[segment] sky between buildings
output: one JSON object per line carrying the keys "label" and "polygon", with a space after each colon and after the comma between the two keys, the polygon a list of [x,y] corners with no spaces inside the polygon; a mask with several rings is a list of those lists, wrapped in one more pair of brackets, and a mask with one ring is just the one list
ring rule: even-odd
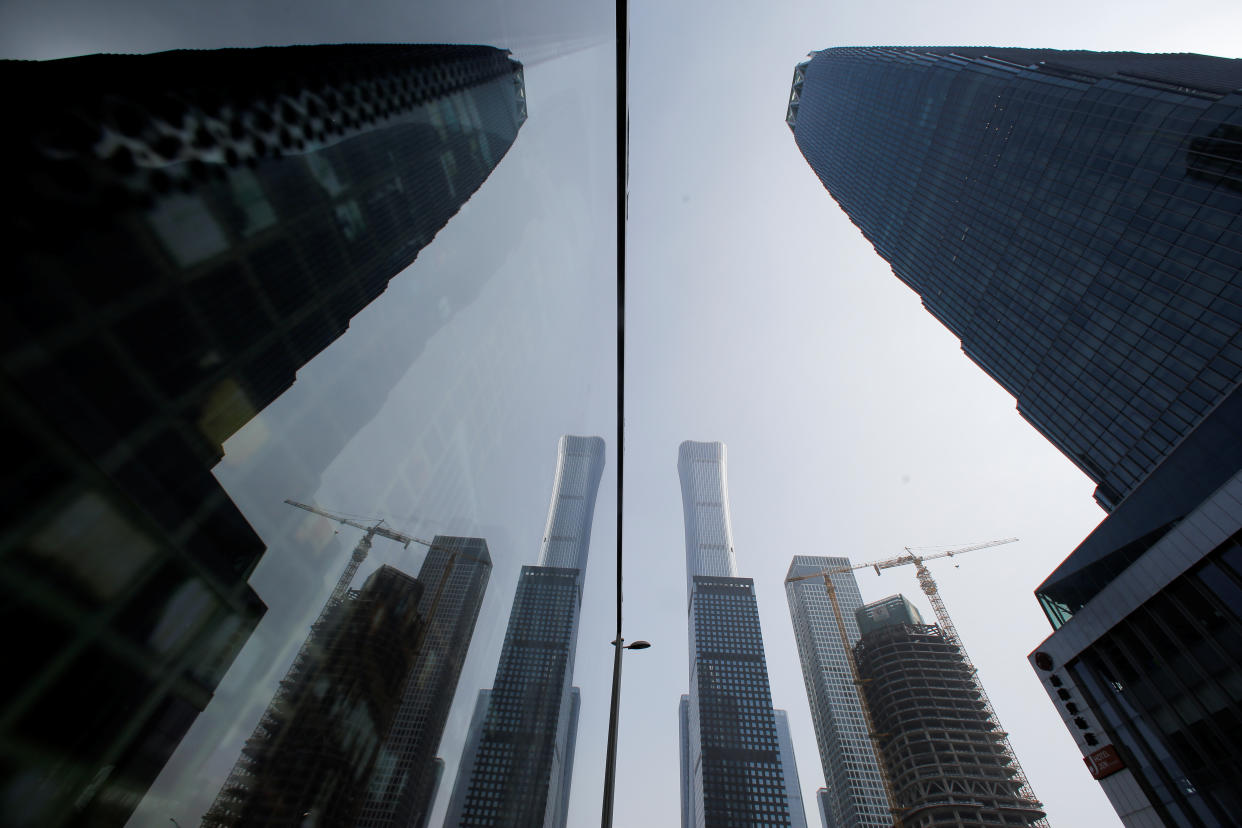
{"label": "sky between buildings", "polygon": [[[675,452],[684,438],[726,442],[738,569],[756,582],[775,705],[788,710],[809,816],[822,777],[781,581],[793,554],[843,555],[860,562],[898,555],[905,547],[958,545],[1014,535],[1022,542],[931,564],[947,603],[1037,795],[1057,828],[1119,824],[1024,658],[1050,632],[1031,591],[1101,519],[1087,480],[1015,413],[1013,400],[974,366],[849,224],[799,154],[783,118],[793,67],[811,50],[840,45],[982,45],[1195,52],[1239,57],[1242,8],[1228,1],[1183,7],[1154,2],[670,4],[646,1],[630,6],[630,209],[627,286],[625,559],[626,637],[649,639],[653,648],[626,656],[616,825],[678,825],[677,703],[688,681],[682,530]],[[360,515],[381,515],[412,535],[475,534],[487,537],[496,565],[441,750],[448,766],[433,824],[442,817],[476,690],[491,683],[519,565],[537,560],[560,434],[598,434],[607,440],[607,464],[598,503],[575,677],[584,691],[569,825],[598,820],[607,719],[616,501],[612,65],[611,37],[612,8],[604,3],[406,3],[89,2],[54,0],[0,6],[0,56],[48,58],[87,53],[327,42],[477,42],[510,48],[526,63],[530,118],[491,178],[381,299],[357,317],[345,337],[301,372],[296,387],[232,440],[217,473],[271,549],[253,580],[271,609],[131,825],[195,824],[326,596],[358,535],[283,506],[285,496]],[[357,397],[385,400],[306,489],[278,492],[256,482],[263,448],[311,400],[345,422]],[[931,618],[910,571],[858,574],[865,600],[903,591]],[[360,578],[385,561],[416,572],[422,556],[377,543]],[[410,303],[437,302],[440,324],[403,327]],[[410,346],[410,364],[381,377],[374,358]],[[337,381],[342,392],[323,403],[310,389]]]}

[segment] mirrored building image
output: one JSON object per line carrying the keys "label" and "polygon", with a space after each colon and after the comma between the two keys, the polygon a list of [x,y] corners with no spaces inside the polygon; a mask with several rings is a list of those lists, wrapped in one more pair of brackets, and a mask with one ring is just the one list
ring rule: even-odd
{"label": "mirrored building image", "polygon": [[1103,53],[982,48],[832,48],[797,66],[786,119],[803,154],[838,203],[929,311],[961,339],[963,351],[1017,398],[1019,411],[1097,484],[1096,499],[1109,515],[1035,592],[1055,632],[1029,657],[1096,777],[1126,825],[1228,825],[1237,820],[1242,770],[1220,747],[1236,740],[1239,706],[1236,639],[1241,602],[1228,553],[1242,524],[1238,479],[1242,457],[1242,61],[1187,54]]}
{"label": "mirrored building image", "polygon": [[426,588],[417,580],[386,565],[371,575],[360,589],[348,592],[325,608],[308,641],[262,721],[244,747],[238,765],[202,822],[203,827],[289,825],[307,817],[319,824],[350,824],[364,799],[358,779],[366,780],[375,769],[382,737],[392,722],[426,628],[417,608]]}
{"label": "mirrored building image", "polygon": [[367,796],[356,823],[359,828],[414,825],[423,827],[428,819],[444,764],[436,756],[492,569],[492,561],[485,539],[436,536],[417,577],[425,589],[418,609],[424,626],[416,659],[405,684],[404,695],[382,746],[380,756],[369,782]]}
{"label": "mirrored building image", "polygon": [[[311,813],[329,824],[423,824],[444,765],[435,756],[493,564],[484,539],[435,536],[416,580],[387,565],[368,578],[361,595],[374,583],[400,583],[412,597],[414,616],[400,624],[383,614],[345,623],[339,619],[356,608],[359,593],[348,588],[370,547],[370,532],[360,542],[333,593],[204,818],[204,828],[255,825],[288,825]],[[366,663],[368,635],[381,625],[394,625],[401,649],[397,655],[381,649],[373,658],[384,659],[385,684],[363,681],[355,688],[356,673],[377,668]],[[390,648],[398,645],[376,634],[375,639]],[[336,639],[347,626],[355,637]]]}
{"label": "mirrored building image", "polygon": [[446,818],[446,826],[543,826],[564,828],[566,824],[581,696],[572,683],[584,583],[596,500],[604,465],[604,442],[601,438],[566,435],[560,439],[552,496],[538,566],[522,566],[492,687],[479,694]]}
{"label": "mirrored building image", "polygon": [[853,647],[860,636],[855,613],[864,604],[848,558],[801,555],[793,557],[786,579],[833,569],[846,570],[830,574],[849,641],[842,642],[830,598],[821,578],[785,582],[785,588],[825,782],[818,796],[820,807],[832,818],[826,825],[842,828],[891,826],[893,822],[874,747],[848,659],[847,647]]}
{"label": "mirrored building image", "polygon": [[722,828],[726,826],[791,826],[795,824],[788,790],[789,778],[796,778],[796,770],[784,766],[793,756],[782,744],[772,700],[753,579],[738,577],[728,499],[726,447],[721,443],[684,441],[679,448],[678,468],[681,484],[685,529],[689,622],[690,690],[682,707],[682,819],[699,828]]}
{"label": "mirrored building image", "polygon": [[0,308],[4,323],[3,414],[13,448],[0,563],[6,604],[40,632],[5,702],[0,741],[8,758],[0,786],[14,825],[119,824],[125,821],[214,690],[266,609],[247,582],[265,546],[211,475],[225,440],[293,384],[297,370],[336,339],[476,190],[512,144],[526,116],[521,67],[499,49],[392,45],[186,51],[0,63],[17,118],[2,140],[13,204],[4,237],[12,258]]}

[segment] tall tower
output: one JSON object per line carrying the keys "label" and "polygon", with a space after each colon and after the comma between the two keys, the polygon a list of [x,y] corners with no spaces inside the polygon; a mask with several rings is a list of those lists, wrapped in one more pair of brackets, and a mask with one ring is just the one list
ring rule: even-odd
{"label": "tall tower", "polygon": [[[960,338],[964,352],[1017,399],[1018,411],[1097,484],[1096,500],[1110,511],[1126,499],[1156,466],[1187,450],[1183,439],[1193,431],[1238,423],[1236,411],[1218,411],[1242,381],[1242,95],[1242,61],[1203,56],[957,47],[953,48],[839,48],[821,51],[796,68],[787,119],[800,150],[834,199],[932,314]],[[1216,488],[1235,470],[1196,458],[1189,473]]]}
{"label": "tall tower", "polygon": [[560,439],[554,487],[538,566],[522,567],[492,689],[479,697],[469,739],[454,788],[447,826],[495,826],[565,828],[579,706],[578,690],[572,684],[582,592],[595,503],[604,463],[604,441],[599,437],[566,436]]}
{"label": "tall tower", "polygon": [[1029,658],[1100,785],[1126,825],[1232,825],[1242,808],[1242,765],[1225,746],[1235,742],[1239,709],[1217,704],[1239,680],[1219,659],[1242,633],[1237,597],[1242,571],[1235,563],[1242,513],[1242,61],[1201,56],[981,48],[860,48],[822,51],[796,68],[786,119],[801,151],[834,198],[926,308],[961,339],[963,351],[1015,396],[1021,414],[1097,483],[1096,499],[1110,514],[1035,592],[1054,632]]}
{"label": "tall tower", "polygon": [[976,674],[959,649],[936,625],[925,625],[917,609],[903,596],[897,595],[860,607],[854,615],[863,633],[855,648],[859,672],[878,736],[882,761],[886,764],[903,825],[910,828],[1014,826],[1047,825],[1040,803],[1024,795],[1020,769],[1005,745],[1005,735],[991,715]]}
{"label": "tall tower", "polygon": [[488,546],[484,539],[436,535],[418,575],[424,591],[418,607],[424,626],[422,643],[405,687],[403,700],[385,740],[366,801],[357,823],[360,828],[424,826],[443,764],[435,756],[447,719],[492,568]]}
{"label": "tall tower", "polygon": [[[842,642],[827,589],[818,578],[786,583],[786,593],[826,785],[820,795],[821,807],[832,816],[832,828],[879,828],[893,824],[880,773],[880,769],[849,664],[847,649],[857,643],[859,632],[854,612],[864,604],[852,570],[830,574],[849,641]],[[850,566],[850,561],[845,557],[795,556],[786,577],[790,577]]]}
{"label": "tall tower", "polygon": [[425,629],[419,608],[425,585],[390,566],[381,566],[362,585],[328,610],[313,629],[310,643],[285,678],[280,691],[245,746],[237,765],[201,823],[206,828],[229,828],[233,826],[285,826],[309,818],[314,825],[351,825],[365,800],[366,782],[379,762],[381,746],[375,735],[387,731],[396,713]]}
{"label": "tall tower", "polygon": [[723,444],[686,441],[680,445],[678,466],[681,483],[686,533],[687,582],[689,594],[690,691],[684,706],[682,754],[690,772],[683,771],[683,818],[693,818],[696,828],[721,828],[736,825],[792,826],[780,738],[773,709],[753,581],[737,576],[727,492],[726,448]]}
{"label": "tall tower", "polygon": [[782,767],[785,777],[786,789],[789,805],[791,828],[808,828],[807,820],[795,755],[787,710],[775,709],[774,712],[780,748]]}

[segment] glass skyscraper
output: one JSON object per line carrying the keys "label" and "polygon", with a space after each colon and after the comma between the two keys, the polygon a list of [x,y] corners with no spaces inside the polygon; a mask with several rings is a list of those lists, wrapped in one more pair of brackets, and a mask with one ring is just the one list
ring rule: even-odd
{"label": "glass skyscraper", "polygon": [[582,596],[595,504],[604,464],[604,441],[599,437],[564,436],[560,439],[554,485],[538,566],[522,566],[492,689],[479,697],[454,789],[446,826],[541,826],[565,828],[580,702],[578,689],[572,686]]}
{"label": "glass skyscraper", "polygon": [[[821,806],[831,816],[833,828],[879,828],[893,823],[880,773],[880,769],[845,649],[855,645],[860,635],[854,612],[864,604],[853,571],[830,574],[849,641],[842,642],[829,595],[821,579],[814,578],[786,583],[786,593],[826,785],[819,797]],[[794,556],[786,578],[852,566],[847,557]]]}
{"label": "glass skyscraper", "polygon": [[1055,632],[1029,657],[1092,771],[1127,825],[1233,825],[1241,808],[1242,770],[1228,745],[1237,744],[1242,714],[1238,648],[1242,637],[1242,578],[1234,554],[1242,528],[1242,90],[1242,61],[1203,56],[981,48],[864,48],[826,50],[796,68],[787,117],[801,151],[839,204],[930,311],[961,339],[963,350],[1017,398],[1020,412],[1097,483],[1096,500],[1111,514],[1035,592]]}
{"label": "glass skyscraper", "polygon": [[961,339],[963,351],[1017,399],[1018,411],[1097,483],[1096,499],[1107,511],[1115,508],[1234,392],[1242,375],[1242,99],[1242,61],[1200,56],[983,48],[838,48],[819,52],[796,68],[787,119],[799,148],[834,199],[932,314]]}
{"label": "glass skyscraper", "polygon": [[802,795],[799,775],[797,770],[796,759],[787,710],[774,709],[774,713],[781,755],[782,770],[785,776],[786,790],[789,804],[791,828],[808,828],[805,806]]}
{"label": "glass skyscraper", "polygon": [[3,599],[35,632],[19,641],[22,669],[3,705],[0,747],[11,760],[0,774],[0,797],[21,804],[6,816],[16,825],[123,824],[202,710],[267,608],[247,582],[266,549],[263,542],[211,474],[223,442],[293,384],[297,370],[347,330],[351,318],[385,289],[483,182],[510,147],[526,117],[522,68],[502,50],[475,46],[350,45],[188,51],[0,63],[15,119],[0,141],[9,166],[5,184],[14,205],[4,236],[11,259],[3,289],[2,418],[11,451],[0,558]]}
{"label": "glass skyscraper", "polygon": [[424,627],[419,652],[404,689],[404,696],[384,742],[356,828],[382,828],[426,825],[443,764],[436,756],[493,566],[485,539],[436,535],[418,575],[424,589],[418,608]]}
{"label": "glass skyscraper", "polygon": [[772,702],[753,580],[737,576],[728,500],[726,450],[723,444],[686,441],[679,448],[678,467],[682,491],[689,598],[690,691],[682,706],[682,817],[698,828],[793,825],[785,765],[789,760],[782,746]]}

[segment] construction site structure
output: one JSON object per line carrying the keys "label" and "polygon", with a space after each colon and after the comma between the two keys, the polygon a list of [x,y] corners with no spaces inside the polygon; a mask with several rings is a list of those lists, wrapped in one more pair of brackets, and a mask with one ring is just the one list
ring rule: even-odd
{"label": "construction site structure", "polygon": [[365,797],[365,784],[381,759],[382,739],[397,712],[405,682],[417,659],[419,632],[423,624],[417,608],[424,588],[415,578],[386,565],[372,573],[360,590],[352,590],[317,620],[311,635],[243,747],[227,779],[201,823],[206,828],[352,825]]}
{"label": "construction site structure", "polygon": [[[1019,539],[1011,537],[918,556],[910,547],[905,547],[905,554],[877,561],[829,568],[816,572],[787,577],[785,583],[821,578],[830,601],[836,625],[846,650],[848,664],[871,740],[878,754],[882,751],[881,731],[877,726],[863,690],[864,684],[846,628],[831,575],[871,568],[879,575],[882,570],[905,565],[914,565],[922,591],[927,595],[947,640],[956,646],[972,675],[976,672],[963,647],[934,579],[923,562],[1012,543]],[[1001,736],[1006,753],[1012,761],[1013,779],[1018,783],[1021,797],[1039,805],[1008,741],[1008,735],[1001,731],[992,705],[980,685],[979,692],[985,710]],[[880,762],[880,774],[895,828],[905,828],[904,811],[896,796],[893,781],[885,763]],[[1025,823],[1044,827],[1043,822]]]}
{"label": "construction site structure", "polygon": [[866,704],[876,728],[876,742],[882,763],[891,780],[904,828],[988,828],[1045,825],[1043,806],[1030,795],[1020,769],[995,718],[975,672],[961,646],[936,625],[928,625],[904,596],[897,595],[861,607],[856,613],[862,635],[854,650]]}
{"label": "construction site structure", "polygon": [[[242,824],[267,824],[254,809],[259,808],[274,819],[289,805],[283,797],[264,793],[272,786],[272,756],[287,752],[286,744],[292,718],[305,718],[303,692],[311,678],[324,670],[326,653],[339,651],[347,654],[352,647],[364,653],[384,643],[348,639],[354,624],[349,620],[358,614],[344,604],[358,600],[358,592],[349,589],[361,565],[368,557],[375,535],[392,540],[407,548],[412,541],[429,546],[428,542],[383,526],[383,521],[366,523],[307,504],[286,499],[288,504],[352,527],[365,530],[345,567],[259,721],[202,821],[203,828],[227,828]],[[393,653],[386,654],[390,661],[407,663],[400,679],[407,675],[420,646],[426,619],[419,617],[417,610],[423,587],[415,579],[388,567],[384,581],[391,580],[398,574],[410,581],[416,589],[409,611],[414,614],[403,640],[410,650],[400,659]],[[400,699],[399,687],[396,701],[391,704],[391,713],[383,713],[379,741],[387,730]],[[332,693],[346,699],[354,694],[351,689],[338,687]],[[339,647],[334,644],[342,635],[350,641],[349,646]],[[350,808],[356,808],[362,804],[351,799]],[[302,776],[314,776],[304,766]]]}

